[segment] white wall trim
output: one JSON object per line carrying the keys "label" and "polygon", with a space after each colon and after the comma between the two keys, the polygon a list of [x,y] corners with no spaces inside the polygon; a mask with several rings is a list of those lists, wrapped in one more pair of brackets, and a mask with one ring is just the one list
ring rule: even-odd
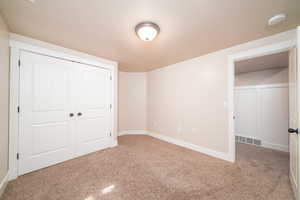
{"label": "white wall trim", "polygon": [[[297,57],[298,73],[297,71],[298,79],[298,99],[297,97],[298,112],[299,114],[300,104],[300,97],[299,99],[300,91],[299,83],[300,65],[300,26],[297,27],[296,43],[297,53]],[[295,191],[296,200],[297,199],[299,200],[300,198],[300,188],[299,190],[300,182],[300,155],[298,150],[298,167],[297,171],[298,171],[296,179],[295,185],[297,189]],[[300,149],[300,138],[298,134],[298,149],[299,149]],[[300,117],[298,117],[298,126],[300,123]]]}
{"label": "white wall trim", "polygon": [[289,152],[289,146],[282,145],[278,144],[270,143],[262,140],[262,145],[260,146],[267,148],[276,150],[285,152]]}
{"label": "white wall trim", "polygon": [[190,143],[177,139],[176,139],[153,132],[149,132],[148,135],[153,137],[164,141],[169,143],[173,144],[189,149],[205,154],[213,157],[221,159],[227,161],[232,162],[234,161],[230,159],[230,155],[227,153],[220,152],[213,150],[209,149],[205,147],[200,146]]}
{"label": "white wall trim", "polygon": [[19,53],[19,49],[17,48],[11,47],[10,56],[10,102],[9,123],[9,167],[10,169],[9,180],[16,179],[18,175],[18,161],[16,157],[18,150],[18,146],[19,124],[19,118],[17,108],[19,104],[19,70],[18,65]]}
{"label": "white wall trim", "polygon": [[[276,144],[268,142],[260,138],[250,136],[246,136],[238,133],[236,133],[235,136],[239,136],[247,138],[256,139],[261,141],[261,145],[260,147],[268,148],[271,149],[285,152],[289,152],[289,146],[284,145],[280,144]],[[249,143],[247,143],[242,142],[240,143],[247,144]],[[252,144],[250,144],[248,145],[252,145]],[[254,143],[253,146],[254,145],[255,145]]]}
{"label": "white wall trim", "polygon": [[119,136],[126,135],[147,135],[166,142],[173,144],[189,149],[208,155],[213,157],[221,159],[227,161],[232,162],[234,161],[230,159],[230,155],[225,153],[216,151],[203,147],[177,139],[166,136],[160,134],[145,130],[122,130],[124,131],[119,131]]}
{"label": "white wall trim", "polygon": [[260,85],[256,85],[240,86],[235,86],[234,89],[237,90],[253,89],[260,89],[275,88],[285,88],[289,87],[289,84],[287,83],[281,83],[279,84],[270,84]]}
{"label": "white wall trim", "polygon": [[[16,179],[18,176],[18,161],[16,155],[18,151],[19,117],[17,110],[17,108],[19,105],[19,70],[18,61],[20,58],[20,51],[27,51],[35,53],[81,63],[107,69],[111,71],[112,81],[112,87],[111,102],[112,106],[111,117],[111,127],[110,129],[112,133],[111,142],[111,147],[117,146],[117,142],[118,110],[118,63],[86,54],[84,53],[61,47],[51,44],[25,37],[14,34],[10,35],[16,37],[21,37],[22,40],[27,40],[28,42],[21,42],[10,38],[10,49],[11,47],[10,56],[10,104],[9,127],[9,166],[10,170],[9,176],[9,180]],[[40,46],[37,44],[41,44]]]}
{"label": "white wall trim", "polygon": [[117,140],[112,140],[111,147],[111,148],[119,146],[118,145],[118,140],[116,139]]}
{"label": "white wall trim", "polygon": [[148,135],[148,131],[146,130],[120,130],[118,133],[119,136],[126,135]]}
{"label": "white wall trim", "polygon": [[39,54],[53,57],[61,59],[69,60],[70,61],[77,62],[89,65],[95,66],[112,70],[114,67],[114,65],[112,64],[100,63],[102,62],[87,59],[63,53],[57,51],[51,50],[41,47],[35,46],[21,42],[13,40],[10,40],[10,44],[9,44],[11,48],[17,48],[21,50],[27,51]]}
{"label": "white wall trim", "polygon": [[0,184],[0,198],[4,192],[5,189],[9,180],[9,169],[7,173],[1,181]]}
{"label": "white wall trim", "polygon": [[232,55],[228,55],[228,89],[227,93],[228,95],[227,99],[228,105],[228,136],[229,150],[230,160],[231,160],[235,161],[236,153],[235,144],[234,123],[234,119],[233,121],[234,113],[234,76],[235,78],[234,70],[235,62],[243,60],[272,54],[279,53],[286,51],[296,46],[296,41],[292,39],[293,40],[288,40],[274,44],[252,49]]}
{"label": "white wall trim", "polygon": [[9,34],[10,39],[9,43],[10,47],[15,47],[21,49],[30,51],[38,53],[61,58],[74,61],[77,62],[83,62],[86,64],[94,65],[99,66],[103,66],[106,68],[114,68],[111,66],[115,66],[119,64],[115,61],[113,61],[94,56],[81,52],[56,45],[38,40],[20,35],[12,33]]}

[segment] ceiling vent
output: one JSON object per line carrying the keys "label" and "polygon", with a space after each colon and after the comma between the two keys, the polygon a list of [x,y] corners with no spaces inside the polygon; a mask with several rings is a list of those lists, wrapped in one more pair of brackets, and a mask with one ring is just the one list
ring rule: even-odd
{"label": "ceiling vent", "polygon": [[286,20],[287,16],[286,14],[282,13],[277,15],[276,15],[270,18],[268,22],[269,27],[270,26],[273,26],[278,24]]}

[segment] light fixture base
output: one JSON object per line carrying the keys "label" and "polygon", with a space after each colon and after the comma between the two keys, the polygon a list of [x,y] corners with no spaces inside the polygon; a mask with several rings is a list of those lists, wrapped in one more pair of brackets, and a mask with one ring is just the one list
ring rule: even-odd
{"label": "light fixture base", "polygon": [[151,41],[158,35],[160,31],[160,27],[156,24],[152,22],[146,21],[147,22],[142,22],[136,25],[135,30],[136,33],[138,37],[142,40],[147,41]]}

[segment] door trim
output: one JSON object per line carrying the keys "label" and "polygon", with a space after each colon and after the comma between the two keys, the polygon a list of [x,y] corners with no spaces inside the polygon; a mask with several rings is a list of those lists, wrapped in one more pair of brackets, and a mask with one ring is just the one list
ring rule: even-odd
{"label": "door trim", "polygon": [[233,121],[234,113],[234,87],[235,89],[234,82],[234,68],[235,62],[243,60],[272,54],[287,51],[292,48],[296,46],[296,44],[294,40],[287,40],[289,41],[280,42],[275,44],[253,49],[233,55],[228,56],[228,92],[227,90],[228,96],[228,117],[229,145],[229,155],[231,161],[235,163],[236,156],[235,145],[234,124],[234,119]]}
{"label": "door trim", "polygon": [[[288,41],[279,42],[275,44],[265,46],[258,48],[252,49],[236,54],[228,56],[228,92],[227,90],[228,97],[227,102],[228,100],[228,118],[229,152],[230,161],[235,162],[236,158],[235,140],[234,127],[234,118],[233,120],[234,114],[234,76],[235,78],[234,70],[235,62],[247,59],[263,56],[272,54],[277,53],[279,53],[290,50],[291,48],[296,47],[296,40],[286,40]],[[297,93],[300,94],[300,92]]]}
{"label": "door trim", "polygon": [[[10,94],[9,129],[9,180],[17,179],[18,175],[18,161],[17,156],[19,143],[19,116],[18,112],[19,100],[19,83],[20,85],[19,78],[20,73],[19,70],[19,63],[20,55],[21,51],[28,51],[34,53],[57,58],[81,63],[95,67],[104,68],[110,70],[112,82],[111,101],[112,106],[110,119],[111,122],[110,127],[112,133],[111,142],[111,147],[118,146],[117,137],[118,133],[117,132],[117,117],[118,109],[117,105],[118,97],[118,63],[113,61],[107,60],[76,51],[40,41],[25,37],[14,34],[11,34],[14,38],[18,37],[22,42],[14,39],[10,39],[9,43],[10,47]],[[21,65],[22,68],[22,62]]]}
{"label": "door trim", "polygon": [[[298,107],[298,112],[300,108],[300,99],[299,95],[300,91],[300,83],[299,85],[300,77],[300,49],[299,51],[300,45],[300,26],[298,26],[296,32],[297,30],[296,37],[296,56],[296,63],[298,66],[297,70],[299,71],[297,72],[298,78],[298,95],[297,99]],[[298,135],[298,171],[297,177],[298,175],[298,190],[296,195],[296,199],[299,200],[300,198],[300,188],[299,190],[300,184],[300,175],[299,177],[300,169],[300,160],[299,156],[300,144],[300,138]],[[300,119],[298,114],[298,124],[300,124]]]}

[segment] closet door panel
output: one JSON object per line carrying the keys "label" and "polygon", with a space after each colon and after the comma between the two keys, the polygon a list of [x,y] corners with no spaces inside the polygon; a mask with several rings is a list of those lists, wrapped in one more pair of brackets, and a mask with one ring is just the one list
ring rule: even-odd
{"label": "closet door panel", "polygon": [[69,115],[70,110],[69,87],[70,75],[69,77],[70,63],[50,57],[21,51],[20,86],[20,106],[21,110],[20,115],[19,150],[20,157],[19,161],[19,174],[23,174],[55,164],[66,160],[72,158],[73,148],[71,126]]}
{"label": "closet door panel", "polygon": [[112,90],[110,76],[110,71],[100,68],[72,62],[24,51],[21,55],[20,82],[20,105],[21,109],[20,116],[19,147],[19,175],[23,174],[56,164],[73,158],[82,155],[106,148],[111,146],[111,139],[110,135],[111,127],[110,113],[111,95]]}
{"label": "closet door panel", "polygon": [[77,155],[81,155],[96,151],[110,146],[110,106],[111,86],[110,75],[110,71],[104,69],[91,66],[81,65],[83,64],[77,64],[79,74],[79,78],[77,92],[78,90],[77,101]]}

